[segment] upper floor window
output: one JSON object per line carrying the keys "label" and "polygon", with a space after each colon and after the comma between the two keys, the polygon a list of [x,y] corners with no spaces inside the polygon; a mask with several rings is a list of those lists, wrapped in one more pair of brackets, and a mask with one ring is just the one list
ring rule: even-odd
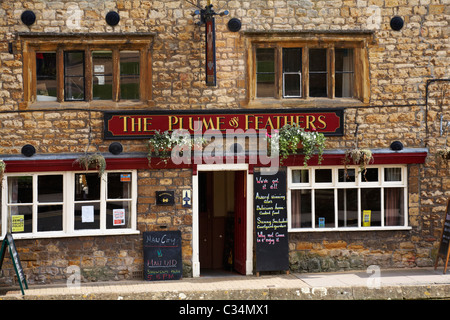
{"label": "upper floor window", "polygon": [[249,33],[250,38],[249,57],[249,102],[262,101],[272,101],[266,98],[276,99],[280,103],[288,103],[294,99],[298,103],[306,103],[312,99],[324,98],[331,104],[337,103],[344,98],[348,101],[352,99],[357,103],[362,101],[367,103],[369,99],[369,83],[367,49],[367,35],[358,33],[355,37],[345,34],[340,35],[326,34],[312,35],[308,33],[301,33],[293,35],[293,33],[275,33],[277,36],[263,36],[264,33]]}
{"label": "upper floor window", "polygon": [[[277,55],[276,52],[277,48],[256,48],[256,97],[277,97],[277,78],[281,78],[280,84],[282,91],[281,98],[299,98],[307,96],[302,90],[303,87],[310,97],[322,97],[335,98],[344,97],[353,98],[355,94],[354,85],[354,75],[355,63],[353,57],[354,48],[338,48],[333,50],[324,48],[281,48],[281,65],[276,60]],[[307,56],[303,55],[304,50],[308,52]],[[278,70],[276,65],[283,66]]]}
{"label": "upper floor window", "polygon": [[151,58],[150,51],[151,37],[136,36],[132,35],[117,37],[110,35],[102,39],[100,35],[94,39],[83,35],[71,36],[53,36],[49,38],[41,39],[34,35],[21,35],[25,40],[27,50],[24,50],[24,67],[30,71],[24,73],[24,88],[25,100],[27,104],[43,101],[53,101],[57,102],[78,101],[90,102],[97,101],[128,102],[132,101],[148,103],[151,97],[151,77]]}
{"label": "upper floor window", "polygon": [[[140,55],[139,51],[119,51],[117,55],[120,57],[117,61],[113,61],[113,53],[116,50],[97,50],[95,51],[89,51],[87,56],[85,51],[63,51],[63,68],[63,87],[59,89],[57,81],[59,71],[56,66],[58,65],[56,52],[36,52],[36,101],[57,101],[60,89],[63,89],[63,97],[65,101],[106,100],[113,100],[115,96],[113,92],[119,92],[119,100],[140,100]],[[90,72],[85,69],[87,65],[92,66]],[[114,76],[115,70],[118,70],[120,77]]]}

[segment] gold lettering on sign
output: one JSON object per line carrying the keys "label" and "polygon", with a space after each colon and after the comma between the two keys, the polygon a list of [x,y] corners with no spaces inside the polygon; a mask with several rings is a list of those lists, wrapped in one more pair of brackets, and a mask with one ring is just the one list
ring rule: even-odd
{"label": "gold lettering on sign", "polygon": [[321,115],[318,117],[318,121],[323,125],[317,128],[321,129],[326,129],[327,125],[327,123],[325,121],[325,115]]}
{"label": "gold lettering on sign", "polygon": [[327,114],[299,114],[289,115],[283,114],[279,115],[247,114],[240,116],[208,115],[174,115],[160,116],[140,115],[118,115],[116,119],[120,119],[117,123],[123,133],[131,134],[148,133],[158,130],[167,130],[171,132],[178,129],[184,129],[192,132],[210,130],[224,130],[241,128],[245,130],[278,130],[287,125],[298,125],[306,130],[328,130],[330,123],[334,126],[334,122],[328,123],[329,119]]}
{"label": "gold lettering on sign", "polygon": [[123,119],[123,132],[128,132],[129,129],[132,132],[149,132],[152,130],[148,127],[152,125],[151,121],[153,121],[151,117],[138,118],[131,116],[120,116],[119,119]]}

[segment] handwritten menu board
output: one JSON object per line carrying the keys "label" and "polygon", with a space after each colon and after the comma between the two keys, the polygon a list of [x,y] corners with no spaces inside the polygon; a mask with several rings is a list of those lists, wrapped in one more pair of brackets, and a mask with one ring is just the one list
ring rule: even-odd
{"label": "handwritten menu board", "polygon": [[286,187],[286,171],[281,169],[275,175],[264,175],[255,167],[254,174],[254,203],[255,217],[256,239],[256,271],[281,271],[290,269],[289,268],[287,220]]}
{"label": "handwritten menu board", "polygon": [[439,250],[436,258],[435,267],[436,270],[438,262],[439,257],[443,258],[444,264],[444,275],[446,272],[447,267],[448,263],[449,257],[450,231],[450,200],[449,198],[447,205],[447,209],[445,215],[441,241],[439,246]]}
{"label": "handwritten menu board", "polygon": [[149,281],[168,280],[179,280],[182,276],[181,234],[181,231],[155,231],[153,232],[144,232],[143,235],[144,259],[144,279]]}

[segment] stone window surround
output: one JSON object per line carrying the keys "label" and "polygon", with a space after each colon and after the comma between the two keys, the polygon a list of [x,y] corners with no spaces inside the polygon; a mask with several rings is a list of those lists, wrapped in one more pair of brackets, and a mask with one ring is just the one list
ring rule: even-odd
{"label": "stone window surround", "polygon": [[[23,51],[23,76],[24,102],[20,104],[20,109],[59,108],[87,108],[92,107],[109,109],[114,108],[119,109],[125,107],[146,107],[154,105],[152,93],[148,88],[152,88],[152,55],[151,51],[155,33],[81,33],[61,34],[36,32],[38,33],[18,33],[17,38]],[[113,60],[118,61],[118,50],[136,50],[140,52],[140,101],[120,101],[118,97],[118,91],[114,90],[112,101],[104,100],[92,100],[92,68],[91,59],[86,59],[85,65],[86,87],[86,101],[64,101],[63,88],[63,52],[67,50],[81,50],[89,52],[101,49],[114,50]],[[58,93],[58,101],[52,102],[36,102],[36,66],[35,57],[37,51],[55,51],[57,55],[57,75],[58,89],[62,92]],[[119,78],[119,73],[115,72],[114,76]]]}
{"label": "stone window surround", "polygon": [[[364,106],[369,104],[370,96],[369,61],[368,55],[369,47],[375,44],[374,32],[365,30],[329,31],[286,31],[282,30],[262,31],[250,30],[244,32],[247,57],[247,96],[244,105],[251,108],[274,108],[299,107],[318,107]],[[302,86],[303,98],[282,98],[282,72],[276,73],[276,96],[272,98],[256,98],[256,48],[266,47],[276,48],[276,56],[281,57],[281,48],[298,47],[306,48],[303,52],[303,82]],[[307,84],[308,48],[328,48],[328,65],[332,62],[335,48],[354,48],[355,71],[355,98],[334,98],[334,77],[330,74],[329,89],[329,98],[309,98]],[[281,70],[281,59],[275,58],[279,70]]]}

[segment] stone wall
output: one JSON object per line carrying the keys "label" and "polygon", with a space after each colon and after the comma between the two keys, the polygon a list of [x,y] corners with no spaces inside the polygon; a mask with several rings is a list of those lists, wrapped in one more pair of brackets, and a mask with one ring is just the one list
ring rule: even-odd
{"label": "stone wall", "polygon": [[[152,96],[155,109],[195,109],[242,108],[245,104],[248,82],[244,31],[299,30],[320,31],[372,30],[375,41],[368,46],[370,104],[345,109],[345,136],[328,138],[328,149],[343,149],[355,146],[355,131],[358,126],[357,142],[360,147],[387,149],[392,141],[399,140],[408,148],[428,147],[431,154],[424,165],[410,165],[409,170],[409,219],[412,231],[386,232],[291,233],[290,238],[291,268],[295,271],[317,271],[362,268],[372,264],[388,267],[431,266],[434,260],[442,226],[443,212],[450,194],[450,171],[447,163],[442,163],[433,158],[437,149],[446,144],[447,131],[441,136],[439,118],[449,121],[449,82],[439,81],[430,84],[427,97],[427,79],[449,79],[449,34],[450,6],[448,0],[320,0],[250,1],[246,0],[212,1],[215,7],[229,10],[229,17],[216,17],[217,39],[217,87],[207,87],[204,82],[204,28],[194,24],[199,20],[191,15],[195,7],[183,0],[115,0],[67,1],[31,0],[18,1],[2,0],[0,7],[0,155],[20,154],[22,145],[33,144],[39,154],[60,153],[107,152],[110,141],[103,141],[102,108],[93,109],[86,103],[64,103],[52,110],[31,107],[23,110],[23,80],[22,43],[17,40],[17,32],[74,33],[156,32],[152,47]],[[126,279],[141,271],[142,260],[140,236],[118,236],[36,240],[20,240],[21,257],[31,281],[46,282],[65,278],[64,269],[71,265],[81,265],[85,280],[109,278]],[[183,260],[188,274],[191,260],[192,212],[177,205],[171,208],[155,206],[154,191],[162,189],[175,190],[177,197],[183,188],[191,188],[191,170],[150,170],[138,172],[138,227],[140,231],[158,230],[160,226],[183,230]],[[125,152],[146,152],[145,141],[121,141]],[[21,23],[20,16],[25,9],[36,13],[36,21],[30,28]],[[121,18],[119,25],[112,27],[106,24],[104,17],[109,10],[117,11]],[[406,25],[399,31],[393,31],[388,24],[394,15],[402,16]],[[226,25],[230,17],[242,20],[242,30],[236,33],[230,32]],[[10,42],[14,53],[8,53]]]}

